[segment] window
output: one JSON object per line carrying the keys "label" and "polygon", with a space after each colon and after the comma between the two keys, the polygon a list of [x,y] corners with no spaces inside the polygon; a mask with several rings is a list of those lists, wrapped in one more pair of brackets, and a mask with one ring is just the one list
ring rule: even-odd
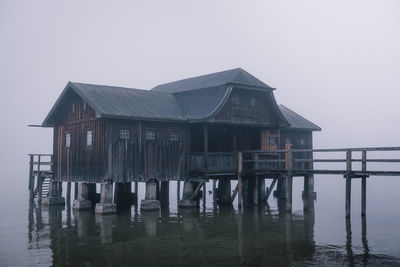
{"label": "window", "polygon": [[83,112],[86,112],[87,110],[87,106],[86,102],[83,102]]}
{"label": "window", "polygon": [[276,136],[270,136],[269,139],[269,146],[277,146],[278,144],[278,137]]}
{"label": "window", "polygon": [[72,114],[75,114],[76,110],[75,107],[75,103],[72,103],[71,110],[72,108]]}
{"label": "window", "polygon": [[170,131],[169,137],[169,141],[179,141],[179,132],[177,131],[172,131],[171,133]]}
{"label": "window", "polygon": [[65,138],[65,146],[66,148],[70,148],[71,142],[71,135],[70,133],[66,133]]}
{"label": "window", "polygon": [[154,140],[156,139],[155,132],[154,130],[146,130],[145,133],[145,139],[148,140]]}
{"label": "window", "polygon": [[86,145],[88,146],[92,146],[93,140],[93,135],[92,130],[88,130],[86,136]]}
{"label": "window", "polygon": [[256,98],[255,97],[251,97],[251,106],[254,107],[256,106]]}
{"label": "window", "polygon": [[240,98],[238,94],[235,94],[233,98],[233,102],[235,105],[239,105],[240,103]]}
{"label": "window", "polygon": [[304,146],[305,144],[306,146],[306,141],[305,137],[301,137],[300,140],[300,145]]}
{"label": "window", "polygon": [[126,140],[130,139],[130,134],[129,130],[125,129],[121,129],[120,132],[120,139],[122,139]]}

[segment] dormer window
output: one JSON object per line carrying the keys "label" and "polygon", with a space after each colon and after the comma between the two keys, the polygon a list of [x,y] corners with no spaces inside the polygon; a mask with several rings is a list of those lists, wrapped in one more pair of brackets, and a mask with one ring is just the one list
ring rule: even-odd
{"label": "dormer window", "polygon": [[75,103],[73,102],[71,106],[72,114],[75,114],[76,110]]}
{"label": "dormer window", "polygon": [[305,137],[301,137],[300,140],[300,144],[301,146],[305,146],[306,144],[306,138]]}
{"label": "dormer window", "polygon": [[169,135],[169,141],[173,141],[178,142],[179,140],[179,132],[177,131],[171,131]]}

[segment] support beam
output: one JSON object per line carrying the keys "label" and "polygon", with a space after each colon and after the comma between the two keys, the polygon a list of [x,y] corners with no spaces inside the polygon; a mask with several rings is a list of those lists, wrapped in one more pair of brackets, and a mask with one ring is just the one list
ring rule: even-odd
{"label": "support beam", "polygon": [[67,201],[66,199],[67,205],[68,206],[70,206],[71,200],[71,182],[67,182],[67,190],[66,195]]}
{"label": "support beam", "polygon": [[266,194],[265,181],[264,177],[259,177],[258,182],[258,200],[263,203],[264,201],[265,203]]}
{"label": "support beam", "polygon": [[231,185],[230,180],[224,179],[219,179],[218,186],[218,203],[221,204],[229,204],[229,206],[232,202],[231,201]]}
{"label": "support beam", "polygon": [[34,200],[34,183],[33,166],[34,156],[32,155],[30,155],[29,172],[29,187],[28,185],[29,193],[29,199],[30,201]]}
{"label": "support beam", "polygon": [[[362,216],[366,216],[366,177],[362,177],[361,184],[361,214]],[[368,151],[364,150],[362,152],[362,170],[364,173],[367,169],[367,165],[366,167],[367,161],[367,152]]]}
{"label": "support beam", "polygon": [[49,185],[49,192],[47,196],[43,198],[41,203],[45,205],[50,205],[48,206],[57,205],[65,205],[65,200],[62,196],[61,198],[61,194],[59,191],[61,187],[60,184],[62,184],[61,182],[57,182],[52,180]]}
{"label": "support beam", "polygon": [[203,207],[207,206],[206,205],[206,183],[203,184],[203,188],[202,192],[203,194],[202,193]]}
{"label": "support beam", "polygon": [[237,159],[238,159],[237,168],[238,190],[238,207],[241,208],[243,207],[243,186],[242,175],[243,161],[242,156],[242,152],[238,152]]}
{"label": "support beam", "polygon": [[351,178],[352,163],[352,159],[351,150],[347,150],[349,151],[346,151],[346,175],[345,177],[346,181],[345,206],[346,218],[350,218],[351,210],[351,182],[352,176]]}
{"label": "support beam", "polygon": [[180,190],[181,192],[180,187],[180,182],[178,179],[177,184],[177,199],[178,203],[180,199]]}
{"label": "support beam", "polygon": [[278,180],[276,177],[271,183],[271,184],[266,193],[266,199],[265,197],[266,201],[267,201],[269,197],[272,192],[274,187]]}
{"label": "support beam", "polygon": [[287,163],[287,176],[285,180],[286,190],[286,211],[291,212],[292,210],[292,194],[293,174],[293,153],[290,149],[287,153],[286,157]]}
{"label": "support beam", "polygon": [[161,187],[160,198],[161,206],[166,207],[170,206],[169,205],[169,181],[161,181]]}

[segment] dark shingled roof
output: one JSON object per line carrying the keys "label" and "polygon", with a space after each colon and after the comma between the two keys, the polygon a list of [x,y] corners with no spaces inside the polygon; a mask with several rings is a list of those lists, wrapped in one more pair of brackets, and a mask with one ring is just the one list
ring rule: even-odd
{"label": "dark shingled roof", "polygon": [[263,82],[241,68],[234,69],[205,75],[185,79],[164,84],[159,85],[153,88],[152,91],[158,91],[174,93],[204,88],[214,87],[222,85],[231,84],[236,84],[253,86],[274,89],[269,86]]}
{"label": "dark shingled roof", "polygon": [[94,108],[97,112],[106,117],[124,117],[145,118],[158,119],[181,120],[185,120],[184,112],[174,96],[169,93],[127,88],[99,85],[95,85],[78,83],[70,83],[77,93]]}
{"label": "dark shingled roof", "polygon": [[290,124],[290,128],[288,129],[298,130],[319,131],[321,131],[321,128],[306,119],[283,105],[279,105],[280,110],[283,115],[289,123]]}
{"label": "dark shingled roof", "polygon": [[194,120],[205,119],[214,113],[214,112],[226,98],[228,96],[229,92],[228,86],[223,85],[212,88],[199,89],[199,90],[186,91],[174,94],[179,103],[180,103],[186,114],[186,118],[190,120]]}

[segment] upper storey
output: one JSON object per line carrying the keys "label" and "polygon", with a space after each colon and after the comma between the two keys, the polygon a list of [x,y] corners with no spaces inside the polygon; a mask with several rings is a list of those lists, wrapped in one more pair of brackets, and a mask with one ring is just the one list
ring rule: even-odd
{"label": "upper storey", "polygon": [[[43,125],[48,127],[89,118],[116,118],[141,120],[188,122],[204,122],[286,128],[290,128],[293,121],[300,121],[305,119],[293,112],[287,112],[278,106],[273,95],[274,89],[241,68],[205,75],[159,85],[150,90],[146,90],[76,83],[69,82],[43,123]],[[320,128],[309,128],[310,124],[303,124],[304,128],[296,126],[298,130],[317,130]]]}

